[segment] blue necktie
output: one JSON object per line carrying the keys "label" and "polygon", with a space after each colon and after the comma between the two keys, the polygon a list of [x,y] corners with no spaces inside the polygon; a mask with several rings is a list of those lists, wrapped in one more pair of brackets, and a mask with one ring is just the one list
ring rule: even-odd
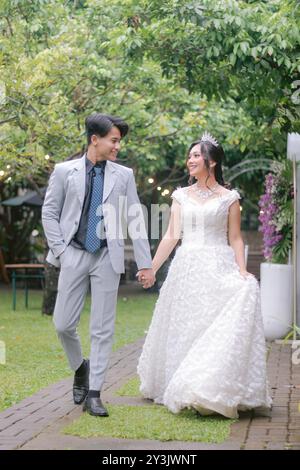
{"label": "blue necktie", "polygon": [[103,168],[94,166],[95,175],[92,179],[92,192],[90,202],[89,212],[88,217],[88,223],[86,236],[85,247],[88,252],[93,253],[97,251],[101,246],[101,238],[103,238],[103,226],[102,203],[103,193],[104,177]]}

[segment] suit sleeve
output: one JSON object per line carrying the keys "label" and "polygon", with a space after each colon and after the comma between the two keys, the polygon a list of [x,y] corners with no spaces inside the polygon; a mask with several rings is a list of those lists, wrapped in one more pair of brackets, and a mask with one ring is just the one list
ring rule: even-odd
{"label": "suit sleeve", "polygon": [[43,227],[49,247],[57,259],[64,250],[65,250],[66,246],[60,226],[59,221],[65,198],[64,183],[63,174],[62,176],[56,164],[55,167],[50,177],[48,186],[45,197],[44,203],[42,207],[42,223]]}
{"label": "suit sleeve", "polygon": [[150,247],[148,239],[144,216],[141,204],[138,196],[133,172],[131,170],[127,185],[127,212],[128,232],[133,244],[134,254],[135,260],[139,270],[142,269],[152,268],[152,261]]}

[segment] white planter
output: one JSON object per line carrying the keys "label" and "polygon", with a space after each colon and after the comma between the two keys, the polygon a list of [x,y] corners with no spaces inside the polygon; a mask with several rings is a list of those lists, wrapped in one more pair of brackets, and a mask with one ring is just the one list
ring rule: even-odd
{"label": "white planter", "polygon": [[261,263],[260,270],[260,275],[261,307],[264,326],[265,336],[267,340],[281,339],[290,331],[293,321],[293,266],[290,264],[283,264]]}

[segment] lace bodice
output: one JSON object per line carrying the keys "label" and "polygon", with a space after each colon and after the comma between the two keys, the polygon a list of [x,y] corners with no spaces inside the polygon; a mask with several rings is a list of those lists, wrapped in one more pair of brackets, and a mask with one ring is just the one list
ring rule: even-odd
{"label": "lace bodice", "polygon": [[183,244],[212,245],[228,245],[227,235],[228,231],[228,215],[230,205],[235,201],[241,198],[240,194],[235,190],[228,191],[227,193],[212,197],[204,202],[197,201],[196,196],[190,194],[189,187],[176,189],[170,196],[181,204],[181,236]]}

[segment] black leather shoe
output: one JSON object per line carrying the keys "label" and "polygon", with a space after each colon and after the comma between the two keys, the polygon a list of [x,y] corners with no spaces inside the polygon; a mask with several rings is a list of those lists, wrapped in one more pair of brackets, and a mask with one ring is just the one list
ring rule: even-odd
{"label": "black leather shoe", "polygon": [[101,397],[86,397],[85,401],[83,405],[83,411],[87,411],[90,415],[95,416],[105,417],[109,416],[107,409],[104,406],[100,398]]}
{"label": "black leather shoe", "polygon": [[86,370],[84,375],[77,377],[75,373],[73,385],[73,395],[74,403],[77,404],[82,404],[87,395],[89,388],[89,360],[86,360]]}

